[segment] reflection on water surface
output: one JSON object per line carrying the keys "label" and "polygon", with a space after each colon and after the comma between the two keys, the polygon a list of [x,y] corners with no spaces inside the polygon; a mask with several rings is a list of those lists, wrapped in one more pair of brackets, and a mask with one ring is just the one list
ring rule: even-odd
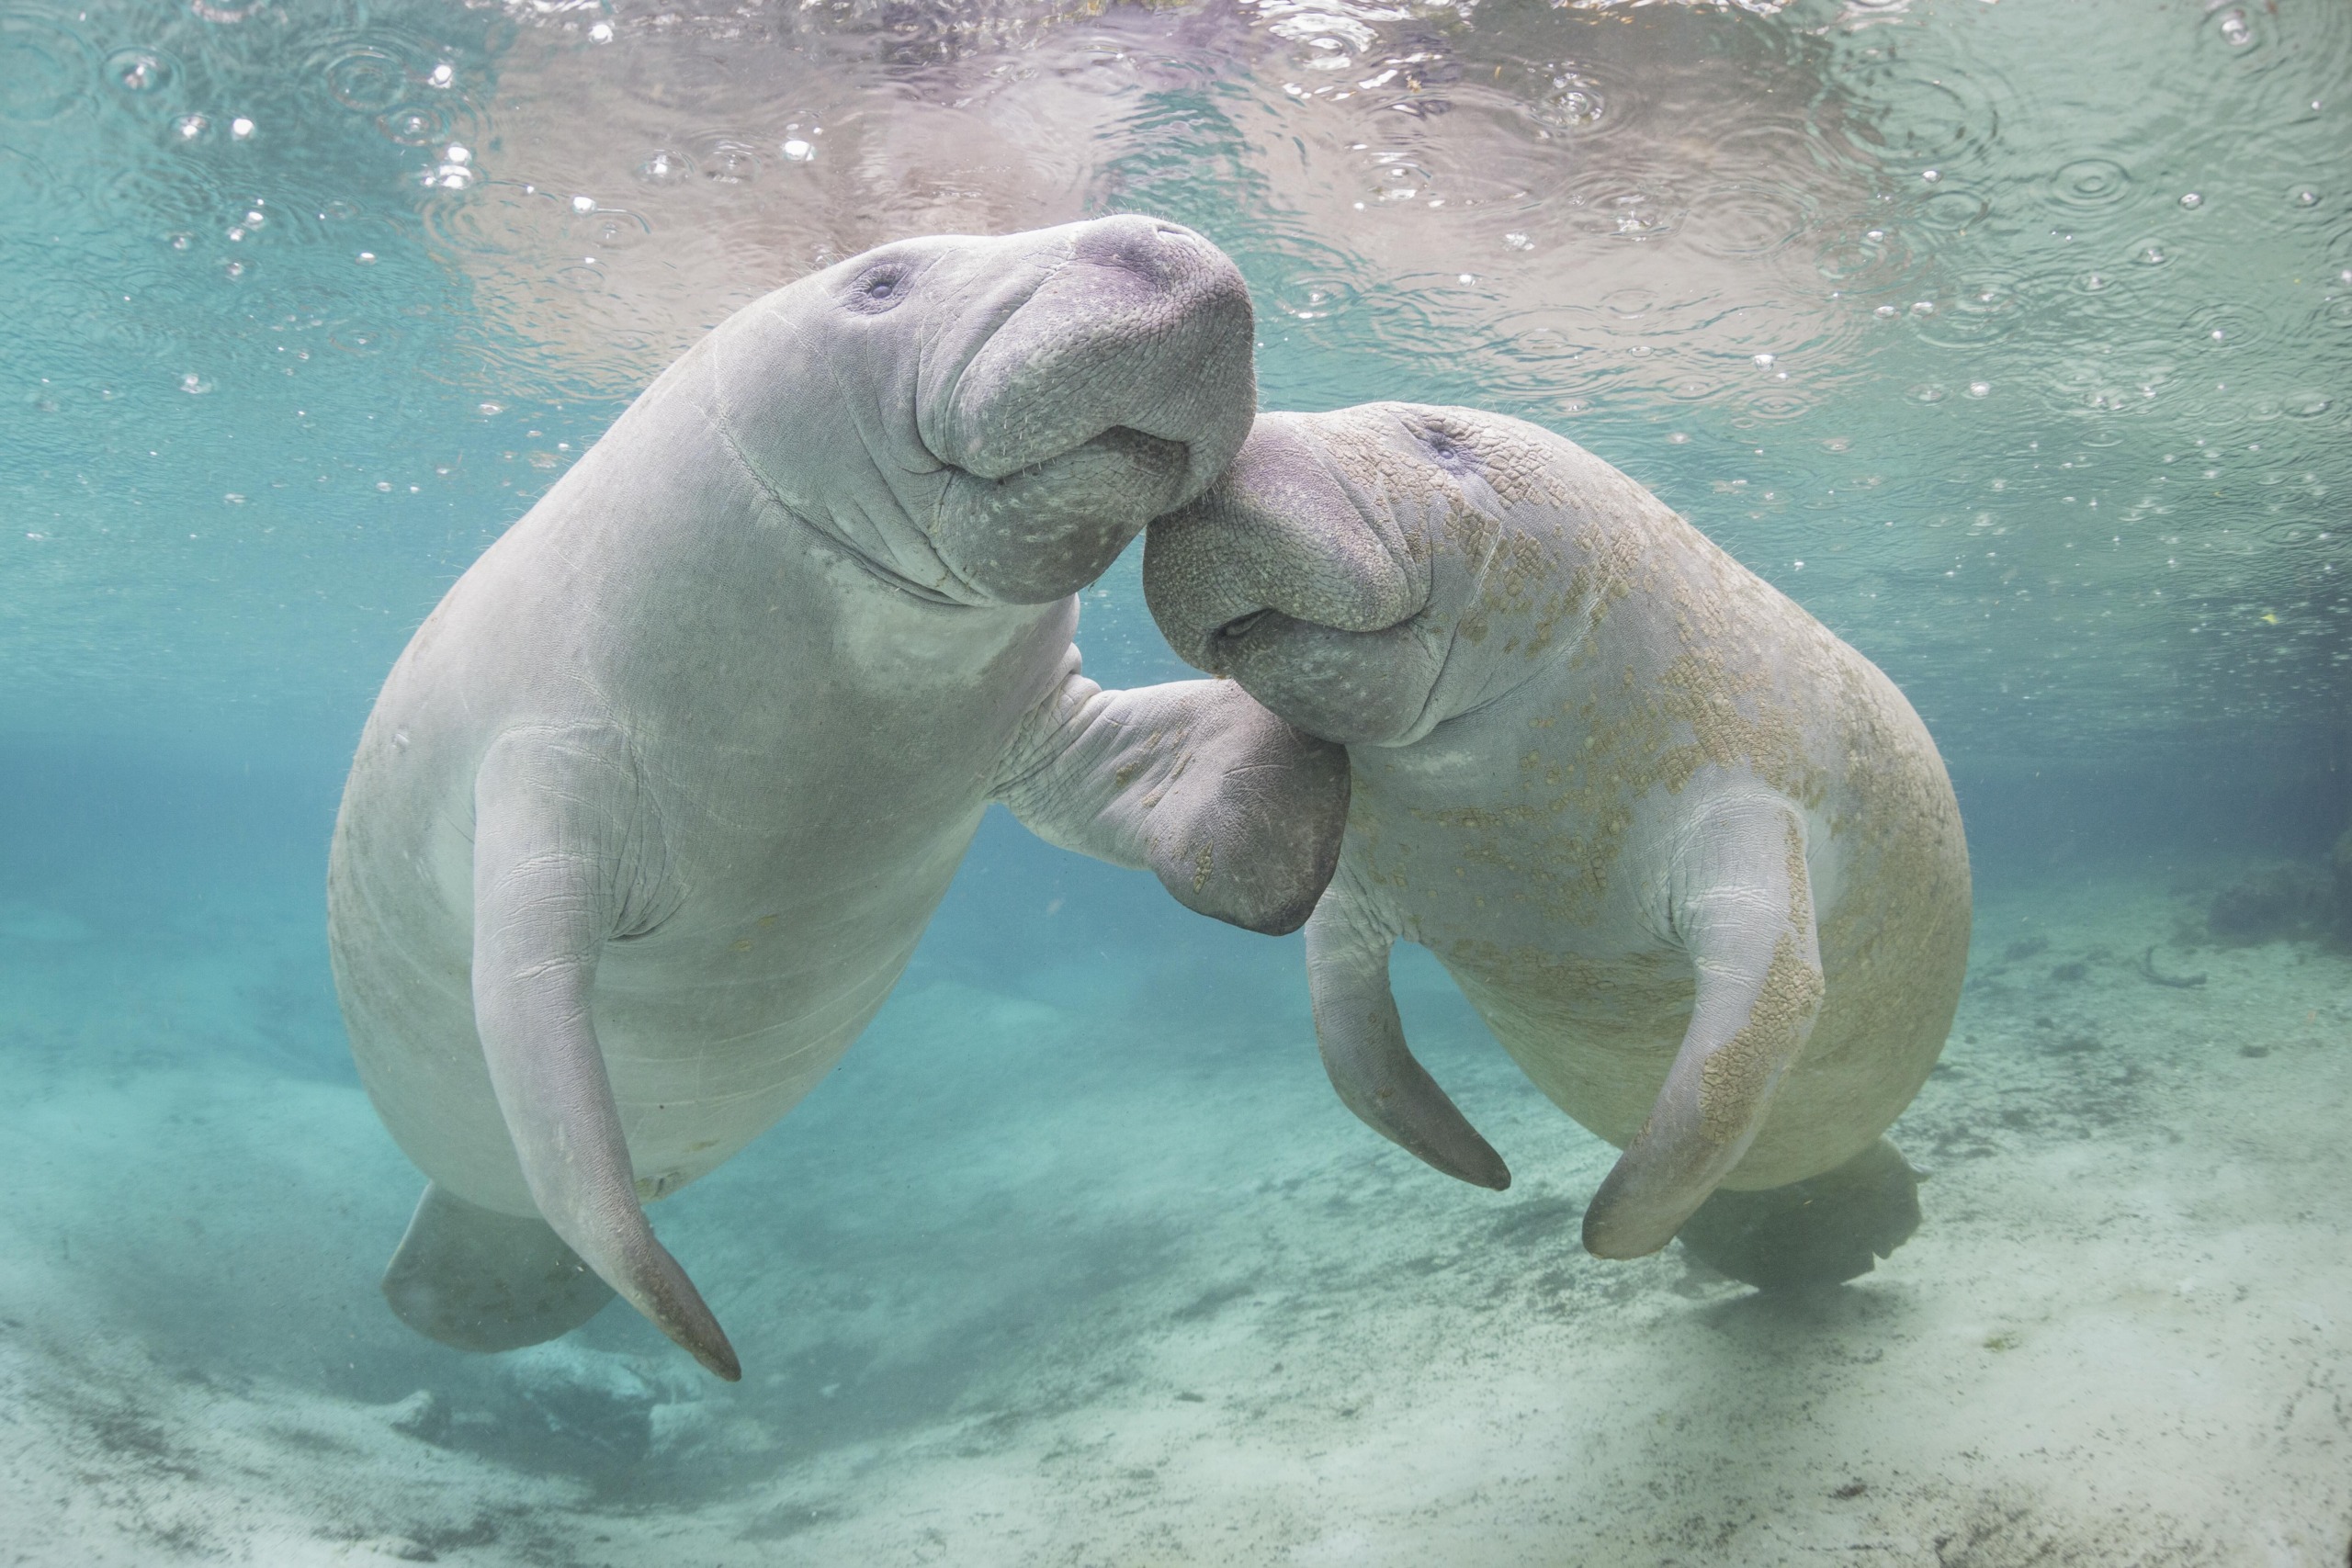
{"label": "reflection on water surface", "polygon": [[[2330,722],[2346,661],[2340,494],[2352,333],[2352,214],[2340,84],[2352,78],[2352,18],[2339,6],[1862,5],[1770,7],[1219,4],[1176,6],[394,6],[367,13],[135,6],[9,12],[5,179],[25,444],[12,467],[37,539],[10,547],[44,596],[9,651],[34,708],[98,674],[110,702],[142,706],[202,682],[262,717],[318,704],[317,671],[286,646],[335,644],[339,711],[445,581],[665,362],[725,311],[798,272],[909,231],[1015,228],[1130,207],[1202,225],[1240,257],[1261,300],[1268,402],[1317,407],[1374,395],[1477,402],[1554,423],[1632,470],[1892,669],[1962,753],[2157,742],[2190,726]],[[1098,659],[1160,660],[1123,576],[1091,632]],[[150,660],[159,625],[184,659]]]}

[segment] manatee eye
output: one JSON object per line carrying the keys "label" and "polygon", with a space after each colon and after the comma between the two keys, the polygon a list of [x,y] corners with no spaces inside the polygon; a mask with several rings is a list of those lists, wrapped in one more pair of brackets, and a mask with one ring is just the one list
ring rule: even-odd
{"label": "manatee eye", "polygon": [[862,313],[876,313],[895,307],[906,294],[910,269],[902,263],[885,262],[867,268],[855,278],[849,288],[844,301],[850,308]]}

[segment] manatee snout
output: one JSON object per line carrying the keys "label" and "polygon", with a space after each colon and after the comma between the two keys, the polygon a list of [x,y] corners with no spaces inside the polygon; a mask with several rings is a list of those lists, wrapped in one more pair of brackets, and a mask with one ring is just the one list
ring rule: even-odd
{"label": "manatee snout", "polygon": [[1150,524],[1143,573],[1147,603],[1171,648],[1193,668],[1234,679],[1268,708],[1311,734],[1343,743],[1375,743],[1409,728],[1442,660],[1442,647],[1420,617],[1431,596],[1430,565],[1387,507],[1348,477],[1329,450],[1331,416],[1261,415],[1233,464],[1201,497]]}
{"label": "manatee snout", "polygon": [[1153,516],[1193,500],[1225,468],[1243,444],[1254,412],[1253,317],[1245,284],[1230,259],[1193,231],[1148,218],[1118,217],[1075,226],[1043,282],[987,336],[925,429],[933,452],[956,470],[930,528],[934,547],[961,578],[1005,603],[1039,604],[1064,596],[1097,578]]}

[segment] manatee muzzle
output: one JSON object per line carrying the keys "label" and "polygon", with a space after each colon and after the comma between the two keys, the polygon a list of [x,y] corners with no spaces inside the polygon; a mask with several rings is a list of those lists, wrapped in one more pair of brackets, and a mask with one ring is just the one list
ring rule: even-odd
{"label": "manatee muzzle", "polygon": [[1307,732],[1347,742],[1384,739],[1416,717],[1443,654],[1434,634],[1417,620],[1430,599],[1427,550],[1415,548],[1390,506],[1366,490],[1326,445],[1325,416],[1261,415],[1238,457],[1206,494],[1149,525],[1144,572],[1146,599],[1170,648],[1193,667],[1236,679],[1265,705]]}
{"label": "manatee muzzle", "polygon": [[1192,231],[1143,217],[1118,217],[1080,226],[1066,255],[971,355],[946,396],[921,420],[926,446],[952,469],[929,529],[939,556],[967,583],[1006,603],[1045,603],[1074,592],[1099,575],[1152,517],[1200,495],[1239,450],[1254,412],[1253,321],[1246,288],[1229,258]]}

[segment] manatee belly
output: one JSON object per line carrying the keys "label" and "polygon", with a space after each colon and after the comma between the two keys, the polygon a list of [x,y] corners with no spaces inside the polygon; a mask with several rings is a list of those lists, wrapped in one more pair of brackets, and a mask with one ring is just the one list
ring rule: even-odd
{"label": "manatee belly", "polygon": [[1621,1148],[1638,1131],[1665,1078],[1689,1021],[1694,987],[1688,959],[1664,949],[1604,958],[1525,950],[1497,952],[1464,943],[1439,955],[1485,1022],[1533,1084],[1578,1123]]}
{"label": "manatee belly", "polygon": [[[1969,913],[1965,878],[1937,884],[1878,882],[1842,897],[1821,925],[1826,996],[1812,1035],[1777,1093],[1757,1141],[1723,1184],[1736,1190],[1778,1187],[1833,1169],[1872,1144],[1907,1106],[1932,1068],[1948,1034],[1964,972]],[[1621,1149],[1639,1132],[1664,1083],[1690,1020],[1695,982],[1687,957],[1665,949],[1605,958],[1494,950],[1465,942],[1440,956],[1491,1031],[1538,1089],[1579,1123]]]}
{"label": "manatee belly", "polygon": [[[763,901],[691,901],[654,936],[605,945],[593,998],[599,1040],[642,1197],[663,1197],[716,1168],[787,1112],[831,1069],[889,995],[962,858],[981,815],[978,804],[941,829],[918,860],[877,865],[841,857],[821,874],[770,879],[799,894]],[[396,1142],[426,1176],[466,1201],[506,1213],[535,1213],[493,1093],[474,1025],[470,982],[470,911],[449,907],[424,880],[407,884],[392,900],[361,898],[348,875],[331,879],[333,955],[356,1062],[371,1099]]]}

